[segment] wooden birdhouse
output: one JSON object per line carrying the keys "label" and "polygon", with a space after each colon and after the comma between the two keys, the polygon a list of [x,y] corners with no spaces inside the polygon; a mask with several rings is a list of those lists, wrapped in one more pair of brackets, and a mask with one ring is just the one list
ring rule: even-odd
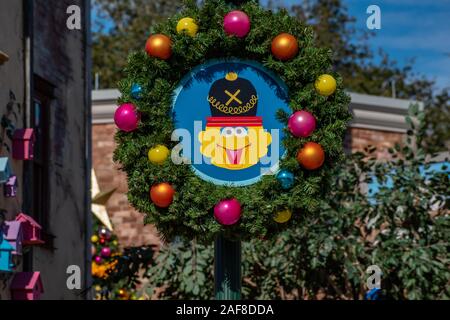
{"label": "wooden birdhouse", "polygon": [[26,128],[24,129],[18,129],[14,131],[13,138],[13,144],[12,148],[13,154],[13,158],[19,160],[32,160],[34,155],[34,144],[35,140],[34,131],[32,128]]}
{"label": "wooden birdhouse", "polygon": [[0,183],[2,184],[7,182],[12,173],[11,167],[10,166],[10,162],[8,157],[0,157]]}
{"label": "wooden birdhouse", "polygon": [[13,258],[13,253],[14,249],[11,245],[4,237],[3,233],[1,231],[0,234],[0,272],[12,272],[14,267]]}
{"label": "wooden birdhouse", "polygon": [[23,244],[26,245],[30,245],[43,244],[44,242],[41,238],[41,231],[42,227],[32,218],[24,213],[21,213],[17,215],[15,220],[20,222],[22,223],[23,235]]}
{"label": "wooden birdhouse", "polygon": [[5,184],[4,183],[3,189],[4,193],[4,197],[16,197],[17,191],[17,178],[15,175],[11,175]]}
{"label": "wooden birdhouse", "polygon": [[23,234],[22,227],[22,222],[18,221],[5,221],[2,227],[5,240],[7,240],[13,248],[14,249],[12,253],[14,255],[22,255]]}
{"label": "wooden birdhouse", "polygon": [[40,272],[20,272],[15,274],[10,287],[12,300],[39,300],[43,292],[44,292]]}

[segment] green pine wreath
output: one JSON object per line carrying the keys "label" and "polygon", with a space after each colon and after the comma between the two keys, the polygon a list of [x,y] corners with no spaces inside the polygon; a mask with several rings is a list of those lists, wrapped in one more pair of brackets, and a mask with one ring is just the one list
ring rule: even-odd
{"label": "green pine wreath", "polygon": [[[275,235],[281,230],[302,224],[302,220],[311,215],[318,215],[320,200],[327,196],[333,173],[332,168],[343,158],[343,139],[351,116],[348,109],[350,98],[343,90],[342,79],[332,69],[332,51],[314,46],[314,35],[312,29],[289,15],[286,11],[273,12],[264,9],[252,1],[237,5],[221,0],[207,0],[200,8],[195,0],[186,1],[183,11],[151,29],[151,34],[164,34],[172,40],[172,56],[166,60],[150,56],[143,50],[129,55],[125,78],[118,84],[122,95],[118,103],[133,103],[140,112],[140,122],[136,130],[130,132],[118,131],[115,137],[117,144],[114,157],[128,177],[128,200],[135,208],[146,215],[146,223],[155,224],[161,235],[168,239],[179,236],[209,240],[222,231],[229,235],[239,235],[242,239],[267,238]],[[174,92],[181,79],[195,67],[212,59],[233,58],[256,61],[279,76],[289,88],[291,111],[308,110],[317,120],[316,130],[308,138],[298,138],[291,135],[287,127],[289,115],[281,110],[276,114],[281,122],[286,123],[284,143],[287,155],[280,160],[280,167],[292,172],[295,177],[294,187],[285,191],[274,175],[264,176],[258,183],[243,187],[229,187],[217,185],[203,180],[194,173],[190,165],[174,165],[170,158],[161,165],[150,164],[147,155],[149,149],[158,145],[164,145],[171,149],[178,143],[170,140],[174,127],[171,112]],[[237,198],[242,207],[242,215],[239,223],[225,228],[214,219],[213,208],[218,202],[227,198]],[[299,149],[310,141],[317,142],[323,147],[326,156],[324,164],[320,169],[309,171],[301,167],[296,159]],[[224,15],[235,9],[243,11],[251,18],[251,31],[243,38],[226,35],[223,26]],[[300,49],[296,57],[288,61],[281,61],[272,56],[271,47],[272,40],[281,33],[289,33],[297,38]],[[176,191],[172,204],[166,208],[159,208],[150,200],[149,191],[152,186],[162,182],[169,182]],[[337,90],[328,97],[320,95],[315,88],[315,81],[321,74],[331,74],[337,80]],[[176,27],[179,19],[191,16],[199,27],[198,32],[194,37],[177,32]],[[292,219],[286,223],[280,224],[274,221],[274,214],[287,209],[292,212]],[[142,84],[142,96],[137,100],[131,93],[132,84]]]}

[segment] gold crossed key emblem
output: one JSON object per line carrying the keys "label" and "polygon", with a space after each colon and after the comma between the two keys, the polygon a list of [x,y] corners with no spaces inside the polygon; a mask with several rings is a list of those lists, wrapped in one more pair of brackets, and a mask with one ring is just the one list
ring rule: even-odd
{"label": "gold crossed key emblem", "polygon": [[225,90],[225,93],[231,98],[226,102],[226,106],[227,106],[234,101],[238,102],[241,106],[242,102],[238,97],[237,97],[241,91],[239,88],[234,94],[231,93],[227,90]]}

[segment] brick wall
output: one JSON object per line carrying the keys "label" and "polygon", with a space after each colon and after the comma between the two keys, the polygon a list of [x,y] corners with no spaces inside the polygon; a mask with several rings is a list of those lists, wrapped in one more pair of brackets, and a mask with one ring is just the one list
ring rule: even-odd
{"label": "brick wall", "polygon": [[[114,136],[116,129],[114,124],[97,124],[93,126],[93,165],[98,181],[100,190],[105,190],[114,187],[118,188],[107,204],[107,209],[117,235],[121,246],[159,245],[160,243],[156,229],[152,226],[143,226],[143,215],[135,211],[128,203],[126,195],[127,188],[126,175],[122,172],[118,170],[118,166],[114,164],[112,158],[115,147]],[[373,145],[378,148],[377,153],[379,159],[388,157],[387,149],[393,146],[397,142],[402,143],[405,134],[392,132],[355,128],[351,128],[346,136],[345,145],[348,151],[354,151],[361,150],[368,145]]]}
{"label": "brick wall", "polygon": [[126,194],[127,190],[127,185],[126,176],[113,161],[113,152],[115,148],[114,136],[116,129],[115,124],[100,124],[93,126],[92,132],[93,142],[92,148],[93,158],[93,167],[98,180],[99,187],[101,191],[115,187],[117,188],[116,192],[111,197],[107,204],[107,211],[111,219],[115,233],[118,237],[120,245],[124,247],[147,245],[159,245],[160,241],[155,228],[150,225],[144,226],[142,214],[134,210],[128,203]]}
{"label": "brick wall", "polygon": [[346,146],[347,150],[351,150],[353,152],[363,150],[366,146],[371,145],[377,148],[376,154],[378,159],[385,159],[389,157],[388,149],[392,147],[397,143],[402,144],[405,138],[405,134],[404,133],[375,130],[358,128],[351,128],[348,133],[346,139]]}

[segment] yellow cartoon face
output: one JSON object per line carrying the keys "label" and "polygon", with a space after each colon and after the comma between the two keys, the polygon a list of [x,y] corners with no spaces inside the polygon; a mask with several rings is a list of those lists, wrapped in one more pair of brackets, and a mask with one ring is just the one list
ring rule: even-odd
{"label": "yellow cartoon face", "polygon": [[271,134],[266,131],[262,126],[254,126],[244,127],[240,126],[212,127],[207,126],[205,130],[199,133],[199,140],[201,144],[200,149],[201,154],[211,159],[212,164],[219,167],[231,170],[241,170],[252,166],[258,163],[260,159],[268,154],[268,147],[272,141]]}

